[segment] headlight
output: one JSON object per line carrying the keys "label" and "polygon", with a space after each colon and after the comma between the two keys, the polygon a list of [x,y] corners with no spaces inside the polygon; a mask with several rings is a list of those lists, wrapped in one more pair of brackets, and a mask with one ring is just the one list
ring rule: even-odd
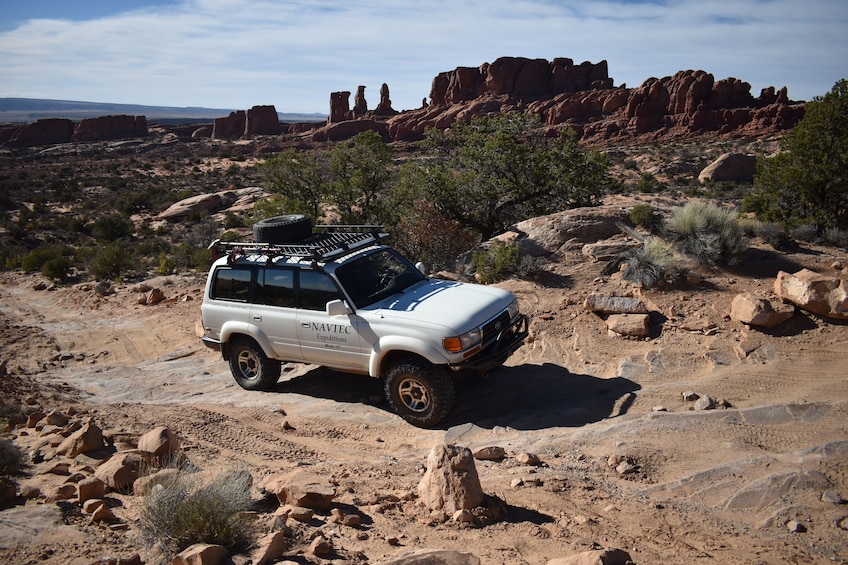
{"label": "headlight", "polygon": [[476,328],[459,336],[445,338],[443,341],[443,347],[448,351],[454,353],[468,349],[480,343],[482,336],[481,328]]}
{"label": "headlight", "polygon": [[516,298],[510,305],[509,305],[507,309],[509,316],[510,321],[514,320],[519,314],[519,306]]}

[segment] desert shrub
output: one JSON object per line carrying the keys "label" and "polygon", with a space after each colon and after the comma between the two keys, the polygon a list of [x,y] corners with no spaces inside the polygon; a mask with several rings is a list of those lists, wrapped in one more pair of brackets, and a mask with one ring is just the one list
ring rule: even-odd
{"label": "desert shrub", "polygon": [[133,266],[133,255],[128,244],[120,241],[115,241],[105,245],[98,250],[90,261],[89,270],[93,277],[97,280],[116,279]]}
{"label": "desert shrub", "polygon": [[640,176],[635,188],[639,193],[657,193],[663,191],[666,187],[666,185],[658,180],[654,175],[648,172],[644,172]]}
{"label": "desert shrub", "polygon": [[504,243],[498,240],[494,240],[488,249],[475,252],[472,256],[472,263],[480,281],[485,284],[491,284],[505,279],[518,270],[521,258],[521,254],[517,243]]}
{"label": "desert shrub", "polygon": [[770,245],[775,249],[785,249],[790,245],[791,241],[789,235],[781,225],[771,222],[763,222],[753,219],[739,219],[739,225],[742,230],[744,235],[748,238],[753,238],[758,237]]}
{"label": "desert shrub", "polygon": [[822,236],[825,242],[840,248],[848,249],[848,231],[838,228],[826,228],[823,233]]}
{"label": "desert shrub", "polygon": [[198,473],[179,472],[171,479],[153,489],[151,493],[144,497],[139,518],[139,530],[144,541],[165,554],[175,554],[196,543],[221,545],[233,551],[244,549],[253,539],[252,521],[245,513],[252,505],[250,494],[252,479],[247,471],[229,469],[212,474],[205,480],[198,479]]}
{"label": "desert shrub", "polygon": [[736,212],[699,201],[693,201],[674,211],[668,225],[668,229],[671,240],[681,252],[693,258],[702,264],[713,265],[719,264],[732,265],[738,262],[747,248],[747,240],[739,225]]}
{"label": "desert shrub", "polygon": [[451,264],[458,255],[474,247],[478,242],[477,236],[469,230],[461,228],[458,223],[441,215],[431,203],[421,200],[417,200],[410,211],[400,221],[394,230],[394,242],[397,248],[414,261],[421,261],[433,271],[441,270]]}
{"label": "desert shrub", "polygon": [[816,225],[807,223],[793,228],[790,230],[789,234],[791,238],[797,241],[814,242],[818,239],[819,231]]}
{"label": "desert shrub", "polygon": [[0,438],[0,476],[7,476],[20,474],[25,466],[26,460],[24,454],[21,449],[9,440],[4,438]]}
{"label": "desert shrub", "polygon": [[653,207],[648,204],[638,204],[631,209],[630,218],[631,222],[636,226],[640,226],[653,233],[657,233],[662,226],[662,218],[654,211]]}
{"label": "desert shrub", "polygon": [[515,271],[515,276],[523,280],[538,282],[543,282],[548,272],[546,268],[547,261],[540,257],[526,255],[522,255]]}
{"label": "desert shrub", "polygon": [[169,275],[174,273],[177,267],[177,261],[171,256],[167,254],[163,253],[159,257],[159,263],[157,268],[156,273],[160,275]]}
{"label": "desert shrub", "polygon": [[92,234],[97,240],[110,242],[130,237],[134,230],[134,225],[131,219],[122,213],[113,213],[101,216],[95,220],[92,229]]}
{"label": "desert shrub", "polygon": [[43,267],[48,261],[60,259],[71,253],[70,249],[63,246],[50,245],[41,247],[32,251],[21,258],[21,267],[24,272],[31,273],[42,270]]}
{"label": "desert shrub", "polygon": [[70,259],[63,256],[48,259],[42,266],[41,271],[42,275],[54,281],[62,281],[68,278],[73,265]]}
{"label": "desert shrub", "polygon": [[680,260],[676,254],[673,245],[665,241],[655,238],[647,238],[642,247],[633,250],[626,255],[624,262],[624,266],[621,271],[622,277],[627,281],[639,284],[647,288],[654,287],[661,283],[674,283],[680,279],[683,271]]}

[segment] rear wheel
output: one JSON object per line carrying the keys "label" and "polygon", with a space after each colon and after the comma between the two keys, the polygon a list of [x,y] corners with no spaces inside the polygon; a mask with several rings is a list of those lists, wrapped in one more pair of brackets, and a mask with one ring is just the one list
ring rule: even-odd
{"label": "rear wheel", "polygon": [[277,383],[281,374],[281,366],[280,362],[268,358],[260,347],[252,339],[240,338],[234,341],[230,347],[229,356],[230,369],[237,383],[246,390],[269,390]]}
{"label": "rear wheel", "polygon": [[389,371],[385,383],[385,392],[393,411],[415,426],[426,427],[435,426],[445,418],[451,410],[455,402],[455,389],[453,381],[447,370],[429,363],[421,359],[411,357],[402,360]]}

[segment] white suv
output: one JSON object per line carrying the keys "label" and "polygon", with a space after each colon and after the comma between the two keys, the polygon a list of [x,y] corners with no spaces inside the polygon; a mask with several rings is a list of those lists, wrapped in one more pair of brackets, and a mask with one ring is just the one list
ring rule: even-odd
{"label": "white suv", "polygon": [[[221,351],[239,385],[248,390],[272,389],[281,375],[281,362],[303,362],[384,379],[386,395],[394,411],[413,425],[434,427],[448,415],[456,399],[452,373],[462,369],[486,371],[499,366],[521,346],[528,333],[528,319],[520,313],[515,296],[499,288],[429,278],[396,251],[380,242],[385,235],[374,226],[315,226],[320,229],[314,234],[310,223],[307,238],[301,230],[292,243],[212,243],[226,255],[215,261],[209,272],[201,312],[205,345]],[[272,224],[302,224],[301,218],[285,216],[271,219]],[[264,226],[256,225],[253,232],[264,239],[280,239],[263,233]]]}

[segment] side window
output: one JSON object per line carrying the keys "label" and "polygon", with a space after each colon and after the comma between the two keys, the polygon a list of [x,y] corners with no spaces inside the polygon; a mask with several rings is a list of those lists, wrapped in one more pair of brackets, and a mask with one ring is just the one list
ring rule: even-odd
{"label": "side window", "polygon": [[300,283],[301,305],[302,309],[315,310],[325,310],[327,302],[337,299],[341,299],[342,296],[332,279],[325,273],[317,271],[300,270]]}
{"label": "side window", "polygon": [[244,302],[248,301],[250,295],[251,269],[227,268],[221,268],[215,271],[215,278],[212,287],[212,298],[215,299]]}
{"label": "side window", "polygon": [[262,270],[258,273],[257,290],[257,302],[268,305],[283,307],[296,307],[296,297],[294,281],[294,271],[290,269],[281,269],[267,268]]}

